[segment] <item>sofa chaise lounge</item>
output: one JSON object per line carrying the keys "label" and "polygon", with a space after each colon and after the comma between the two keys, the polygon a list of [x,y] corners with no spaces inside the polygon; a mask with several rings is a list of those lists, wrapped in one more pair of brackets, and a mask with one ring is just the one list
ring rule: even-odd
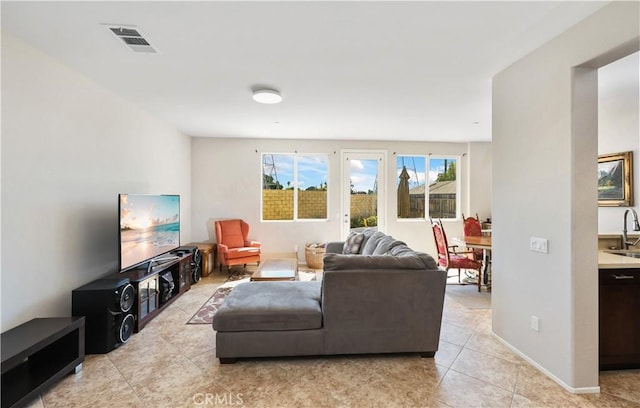
{"label": "sofa chaise lounge", "polygon": [[366,230],[360,235],[350,234],[346,243],[329,243],[325,258],[322,282],[248,282],[237,285],[214,316],[213,327],[216,332],[216,355],[222,363],[233,363],[238,358],[255,357],[414,352],[431,358],[438,349],[446,280],[446,272],[438,268],[433,258],[429,255],[411,250],[406,244],[380,232]]}

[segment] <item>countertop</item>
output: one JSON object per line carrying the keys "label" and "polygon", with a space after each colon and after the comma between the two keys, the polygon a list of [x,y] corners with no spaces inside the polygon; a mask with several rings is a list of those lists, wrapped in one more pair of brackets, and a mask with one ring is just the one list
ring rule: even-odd
{"label": "countertop", "polygon": [[[621,238],[623,233],[619,232],[612,232],[610,233],[599,233],[598,236],[600,238]],[[640,236],[637,232],[631,231],[627,234],[629,238],[637,238]]]}
{"label": "countertop", "polygon": [[[604,250],[600,250],[598,253],[598,265],[599,269],[607,269],[630,268],[640,268],[640,258],[629,257],[627,256],[609,253],[608,251]],[[639,253],[640,251],[637,250],[633,251],[625,251],[628,252],[632,252]],[[624,252],[620,250],[616,250],[619,252]]]}

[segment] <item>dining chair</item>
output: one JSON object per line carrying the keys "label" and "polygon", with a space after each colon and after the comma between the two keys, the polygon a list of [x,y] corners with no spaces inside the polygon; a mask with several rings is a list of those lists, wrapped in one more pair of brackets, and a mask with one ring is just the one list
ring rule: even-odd
{"label": "dining chair", "polygon": [[[475,217],[471,217],[465,218],[464,214],[462,212],[463,228],[463,233],[464,237],[471,236],[482,236],[482,226],[477,213]],[[483,259],[483,249],[471,248],[470,249],[473,253],[473,258],[477,261]]]}
{"label": "dining chair", "polygon": [[471,251],[456,252],[457,245],[449,246],[445,232],[441,220],[437,220],[431,219],[431,224],[438,255],[438,264],[448,272],[451,269],[458,269],[458,281],[460,284],[460,277],[461,269],[468,269],[477,271],[477,277],[478,291],[481,292],[481,283],[482,275],[481,271],[483,266],[481,262],[467,256],[474,253]]}

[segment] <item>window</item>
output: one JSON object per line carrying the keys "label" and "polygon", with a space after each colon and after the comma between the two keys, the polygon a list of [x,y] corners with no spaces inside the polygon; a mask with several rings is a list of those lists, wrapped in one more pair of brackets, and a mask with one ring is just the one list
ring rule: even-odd
{"label": "window", "polygon": [[459,196],[458,191],[458,179],[457,175],[458,161],[456,158],[442,158],[431,156],[429,159],[429,189],[428,193],[429,201],[429,217],[433,218],[452,219],[457,218],[458,200]]}
{"label": "window", "polygon": [[328,155],[312,154],[282,154],[262,153],[262,220],[282,221],[327,219]]}
{"label": "window", "polygon": [[397,179],[398,207],[397,212],[398,218],[416,218],[425,219],[425,183],[426,175],[425,168],[426,158],[423,156],[398,156],[397,161]]}
{"label": "window", "polygon": [[397,181],[398,203],[397,214],[399,219],[423,219],[427,217],[447,219],[456,219],[459,207],[458,158],[454,157],[420,156],[397,156]]}

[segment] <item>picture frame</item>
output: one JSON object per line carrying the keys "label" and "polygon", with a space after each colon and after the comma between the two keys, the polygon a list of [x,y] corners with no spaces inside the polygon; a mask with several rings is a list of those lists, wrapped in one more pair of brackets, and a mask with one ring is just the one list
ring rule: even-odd
{"label": "picture frame", "polygon": [[633,206],[633,155],[631,150],[626,152],[607,154],[598,156],[598,206],[605,207],[628,207]]}

